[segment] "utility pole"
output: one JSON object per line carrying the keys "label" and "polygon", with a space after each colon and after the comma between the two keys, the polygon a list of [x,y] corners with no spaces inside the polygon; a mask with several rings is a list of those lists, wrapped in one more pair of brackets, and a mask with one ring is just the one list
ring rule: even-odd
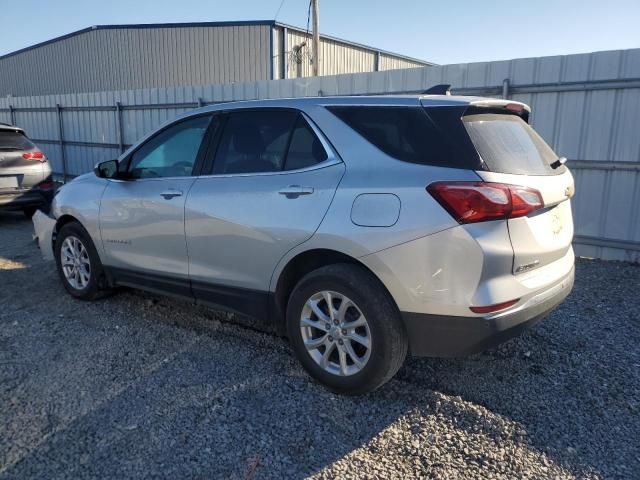
{"label": "utility pole", "polygon": [[319,17],[318,0],[311,0],[312,6],[313,25],[312,54],[312,72],[313,76],[318,76],[319,64]]}

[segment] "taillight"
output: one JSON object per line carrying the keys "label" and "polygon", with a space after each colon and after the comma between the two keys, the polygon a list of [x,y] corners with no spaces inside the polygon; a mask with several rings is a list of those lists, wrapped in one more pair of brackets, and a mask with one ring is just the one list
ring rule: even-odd
{"label": "taillight", "polygon": [[40,183],[36,186],[41,190],[49,190],[54,188],[55,184],[51,181],[44,181]]}
{"label": "taillight", "polygon": [[543,207],[544,205],[540,192],[532,188],[513,185],[489,182],[436,182],[428,185],[427,190],[441,206],[461,224],[521,217]]}
{"label": "taillight", "polygon": [[36,150],[35,151],[27,152],[23,153],[22,156],[25,160],[37,160],[41,162],[46,162],[46,158],[42,151]]}

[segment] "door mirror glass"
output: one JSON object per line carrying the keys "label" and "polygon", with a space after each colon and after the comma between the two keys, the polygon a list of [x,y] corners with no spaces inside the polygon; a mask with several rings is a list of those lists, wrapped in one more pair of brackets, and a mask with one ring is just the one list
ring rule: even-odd
{"label": "door mirror glass", "polygon": [[118,175],[118,161],[116,159],[98,163],[94,168],[94,172],[97,177],[102,178],[116,178]]}

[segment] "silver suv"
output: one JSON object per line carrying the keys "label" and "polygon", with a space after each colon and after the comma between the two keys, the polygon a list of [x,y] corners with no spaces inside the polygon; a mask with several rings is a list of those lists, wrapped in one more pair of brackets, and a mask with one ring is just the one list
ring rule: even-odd
{"label": "silver suv", "polygon": [[530,109],[522,103],[484,98],[428,95],[424,96],[327,97],[239,102],[200,108],[173,120],[134,145],[117,160],[107,161],[61,188],[52,205],[52,218],[38,213],[34,218],[36,234],[45,256],[54,259],[66,290],[75,297],[92,301],[111,286],[122,285],[180,297],[262,319],[288,338],[298,358],[310,375],[336,392],[355,394],[371,391],[388,381],[402,365],[407,353],[422,356],[456,356],[481,351],[518,333],[543,318],[569,294],[574,280],[573,229],[570,202],[575,183],[564,163],[527,123]]}
{"label": "silver suv", "polygon": [[53,196],[54,190],[50,166],[45,155],[26,135],[23,129],[0,122],[0,210],[22,210],[30,218],[38,208],[48,211],[49,205]]}

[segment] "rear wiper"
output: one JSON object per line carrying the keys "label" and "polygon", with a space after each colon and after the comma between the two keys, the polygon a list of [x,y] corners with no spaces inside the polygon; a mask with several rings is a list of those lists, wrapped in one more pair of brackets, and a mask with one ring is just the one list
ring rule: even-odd
{"label": "rear wiper", "polygon": [[565,157],[559,157],[557,160],[550,164],[550,166],[552,169],[556,169],[563,165],[567,162],[567,158]]}

